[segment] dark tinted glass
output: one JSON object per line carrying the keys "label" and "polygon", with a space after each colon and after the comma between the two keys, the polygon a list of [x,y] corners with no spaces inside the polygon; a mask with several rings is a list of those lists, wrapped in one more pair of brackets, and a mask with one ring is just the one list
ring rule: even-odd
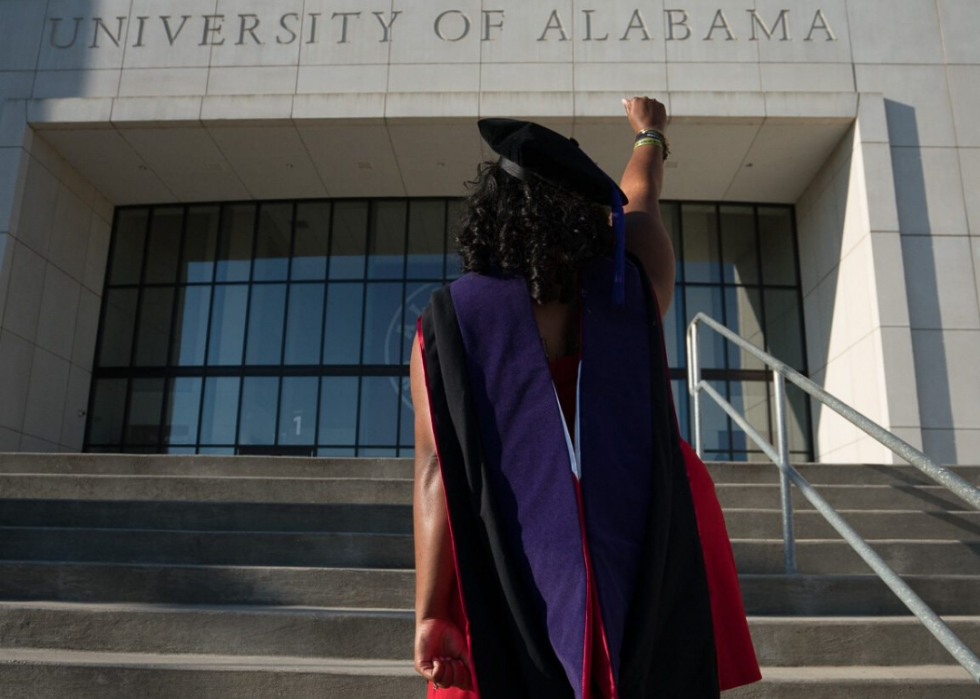
{"label": "dark tinted glass", "polygon": [[215,287],[208,354],[208,363],[214,365],[242,365],[243,357],[246,317],[249,289],[248,285],[220,285]]}
{"label": "dark tinted glass", "polygon": [[109,263],[108,283],[113,285],[136,284],[140,282],[149,213],[149,209],[122,209],[117,213],[112,244],[112,256]]}
{"label": "dark tinted glass", "polygon": [[329,202],[298,203],[295,227],[291,279],[296,280],[321,280],[325,278],[327,261],[330,224],[330,216],[331,206]]}
{"label": "dark tinted glass", "polygon": [[246,354],[246,365],[281,364],[286,287],[282,284],[264,284],[252,286],[248,324]]}
{"label": "dark tinted glass", "polygon": [[175,291],[173,287],[148,287],[143,290],[140,307],[135,363],[138,366],[165,366],[167,362]]}
{"label": "dark tinted glass", "polygon": [[199,377],[179,377],[171,381],[167,397],[167,411],[165,425],[165,440],[170,444],[196,444],[197,441],[203,379]]}
{"label": "dark tinted glass", "polygon": [[310,376],[302,377],[283,377],[282,382],[282,391],[279,421],[279,444],[314,445],[317,429],[316,414],[317,408],[318,378]]}
{"label": "dark tinted glass", "polygon": [[426,200],[411,201],[409,207],[408,242],[406,274],[407,279],[442,279],[445,251],[445,229],[446,206],[444,200],[424,201]]}
{"label": "dark tinted glass", "polygon": [[256,209],[255,204],[234,204],[224,206],[222,211],[215,279],[220,282],[229,281],[247,281],[250,275],[253,245],[255,235]]}
{"label": "dark tinted glass", "polygon": [[133,287],[123,289],[110,289],[105,293],[102,314],[101,343],[99,357],[99,365],[103,367],[121,367],[130,365],[138,299],[138,290]]}
{"label": "dark tinted glass", "polygon": [[321,348],[324,294],[324,284],[303,283],[290,285],[288,297],[288,313],[286,329],[284,364],[292,365],[307,365],[318,364]]}
{"label": "dark tinted glass", "polygon": [[211,288],[206,286],[187,286],[179,289],[178,294],[177,311],[173,342],[172,355],[176,364],[184,366],[193,365],[200,365],[204,364],[208,320],[211,295]]}
{"label": "dark tinted glass", "polygon": [[132,445],[149,445],[158,444],[160,440],[161,422],[164,393],[164,378],[136,378],[131,381],[130,386],[129,408],[125,433],[125,443]]}
{"label": "dark tinted glass", "polygon": [[720,209],[721,241],[724,282],[735,284],[759,284],[758,259],[758,247],[756,239],[754,211],[752,206],[731,206],[722,205]]}
{"label": "dark tinted glass", "polygon": [[206,379],[201,424],[200,443],[205,444],[234,444],[236,436],[240,383],[240,377],[210,377]]}
{"label": "dark tinted glass", "polygon": [[360,354],[364,284],[334,283],[328,285],[326,317],[322,363],[328,365],[334,364],[347,365],[360,363]]}
{"label": "dark tinted glass", "polygon": [[220,207],[212,205],[207,206],[193,206],[188,208],[185,226],[186,230],[183,242],[181,267],[179,281],[183,282],[202,283],[211,282],[214,274]]}
{"label": "dark tinted glass", "polygon": [[158,207],[153,210],[147,247],[144,283],[174,283],[180,252],[180,244],[183,225],[184,207]]}
{"label": "dark tinted glass", "polygon": [[368,277],[372,279],[401,279],[404,275],[404,269],[406,234],[406,203],[402,200],[382,201],[373,202],[370,220],[369,237]]}
{"label": "dark tinted glass", "polygon": [[394,377],[382,377],[366,376],[361,379],[360,428],[358,443],[362,445],[388,445],[397,444],[397,425],[399,402],[399,380]]}
{"label": "dark tinted glass", "polygon": [[797,285],[797,267],[793,231],[792,210],[784,207],[765,207],[759,206],[760,249],[762,254],[764,278],[766,284],[775,285]]}
{"label": "dark tinted glass", "polygon": [[288,274],[292,226],[293,204],[265,204],[260,207],[253,272],[253,281],[282,280],[286,279]]}
{"label": "dark tinted glass", "polygon": [[336,202],[334,206],[329,267],[329,275],[331,279],[363,279],[365,271],[365,255],[367,247],[368,213],[368,202]]}
{"label": "dark tinted glass", "polygon": [[279,379],[275,377],[245,377],[242,381],[242,388],[239,427],[239,443],[247,445],[268,445],[275,444],[276,430],[276,413],[278,402]]}
{"label": "dark tinted glass", "polygon": [[318,442],[322,444],[337,445],[355,445],[357,437],[356,433],[358,412],[358,387],[359,381],[357,377],[322,377],[321,382],[321,393]]}
{"label": "dark tinted glass", "polygon": [[401,309],[402,299],[402,283],[368,283],[366,297],[364,343],[362,358],[363,364],[400,364],[402,325]]}
{"label": "dark tinted glass", "polygon": [[90,443],[108,445],[121,443],[125,410],[127,379],[96,379],[93,383],[92,414],[89,423],[89,435],[88,439]]}
{"label": "dark tinted glass", "polygon": [[718,241],[718,221],[714,204],[683,204],[681,208],[683,236],[684,282],[717,283],[721,281],[721,268]]}

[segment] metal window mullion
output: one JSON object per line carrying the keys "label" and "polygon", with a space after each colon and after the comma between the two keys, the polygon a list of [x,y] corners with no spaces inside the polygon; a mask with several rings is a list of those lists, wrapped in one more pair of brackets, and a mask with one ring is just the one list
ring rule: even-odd
{"label": "metal window mullion", "polygon": [[[410,220],[411,199],[405,198],[405,207],[404,236],[403,261],[401,307],[401,320],[399,324],[401,331],[399,335],[399,366],[404,366],[404,331],[405,333],[407,282]],[[396,444],[396,457],[401,440],[401,426],[403,391],[403,378],[398,374],[397,382],[398,388],[397,393],[396,426],[395,440]]]}
{"label": "metal window mullion", "polygon": [[[370,248],[372,225],[374,218],[374,206],[369,202],[367,208],[367,212],[365,236],[362,300],[362,313],[361,317],[359,359],[360,367],[364,367],[364,352],[366,329],[366,319],[368,288],[368,265],[370,254]],[[361,428],[361,410],[363,383],[363,377],[359,373],[358,378],[357,403],[357,413],[355,435],[355,454],[359,451]]]}
{"label": "metal window mullion", "polygon": [[[131,338],[130,358],[127,366],[131,371],[134,367],[141,317],[142,293],[142,285],[145,280],[147,261],[149,254],[149,238],[152,228],[153,215],[156,207],[149,207],[144,232],[144,242],[137,293],[133,330]],[[133,385],[133,376],[127,380],[127,390],[125,400],[122,432],[120,446],[128,446],[128,430],[130,419],[130,414]]]}
{"label": "metal window mullion", "polygon": [[215,240],[214,259],[211,272],[211,282],[209,291],[208,314],[206,325],[204,356],[202,364],[202,376],[201,395],[199,401],[198,425],[195,448],[199,454],[201,446],[201,435],[203,423],[203,412],[207,383],[209,376],[210,348],[212,325],[214,314],[215,292],[217,287],[216,272],[220,247],[221,234],[225,216],[226,206],[218,205],[217,229],[218,233]]}
{"label": "metal window mullion", "polygon": [[275,420],[275,444],[280,445],[282,395],[284,379],[284,368],[286,360],[285,352],[289,326],[290,299],[292,287],[292,266],[295,249],[297,203],[292,201],[289,240],[289,248],[286,265],[286,272],[282,335],[280,351],[277,408]]}
{"label": "metal window mullion", "polygon": [[[248,333],[250,324],[252,293],[254,276],[255,258],[261,211],[261,204],[256,204],[254,208],[254,216],[251,248],[249,256],[249,271],[248,275],[244,330],[240,364],[243,369],[247,365]],[[240,381],[239,395],[238,418],[236,424],[235,447],[236,453],[241,445],[240,441],[244,390],[244,372]]]}
{"label": "metal window mullion", "polygon": [[330,274],[330,266],[332,255],[332,247],[334,220],[335,202],[331,201],[329,205],[328,226],[325,255],[325,265],[323,285],[323,297],[321,313],[321,321],[319,350],[317,356],[317,364],[322,369],[318,372],[317,389],[317,402],[314,444],[319,448],[320,436],[319,429],[321,420],[322,402],[322,395],[324,388],[323,359],[326,343],[326,337],[327,305],[329,300]]}

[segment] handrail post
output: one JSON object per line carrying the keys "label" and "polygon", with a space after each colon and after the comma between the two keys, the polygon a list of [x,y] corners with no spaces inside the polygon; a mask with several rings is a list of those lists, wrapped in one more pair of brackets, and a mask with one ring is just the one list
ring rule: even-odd
{"label": "handrail post", "polygon": [[688,358],[688,377],[689,391],[692,403],[692,423],[693,438],[695,451],[700,458],[704,458],[701,421],[700,386],[701,376],[699,360],[698,337],[698,324],[696,319],[688,328],[687,354]]}
{"label": "handrail post", "polygon": [[788,474],[788,470],[790,466],[788,442],[787,415],[787,397],[784,375],[773,368],[773,376],[775,392],[774,398],[776,415],[777,445],[779,459],[780,481],[785,568],[787,574],[795,574],[796,570],[795,541],[791,484]]}

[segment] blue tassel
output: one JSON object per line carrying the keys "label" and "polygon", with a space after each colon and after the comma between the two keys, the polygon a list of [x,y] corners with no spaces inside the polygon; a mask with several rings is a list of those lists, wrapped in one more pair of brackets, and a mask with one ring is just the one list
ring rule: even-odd
{"label": "blue tassel", "polygon": [[613,302],[615,306],[623,306],[625,302],[625,265],[626,237],[625,216],[622,199],[619,189],[614,185],[611,190],[613,224],[615,239],[614,262],[615,266],[614,273]]}

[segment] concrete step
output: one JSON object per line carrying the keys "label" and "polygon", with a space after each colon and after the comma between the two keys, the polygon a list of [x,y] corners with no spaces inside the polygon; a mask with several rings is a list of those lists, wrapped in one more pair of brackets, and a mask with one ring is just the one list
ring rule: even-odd
{"label": "concrete step", "polygon": [[217,502],[382,504],[411,505],[413,480],[407,479],[329,478],[299,478],[176,476],[27,474],[2,474],[0,478],[0,493],[8,499],[60,499]]}
{"label": "concrete step", "polygon": [[[980,512],[975,511],[967,512],[896,510],[843,510],[839,513],[866,539],[953,539],[957,540],[980,539]],[[782,537],[782,514],[780,510],[730,508],[724,513],[729,536],[738,539],[770,539]],[[815,510],[802,510],[794,512],[794,527],[796,536],[802,539],[833,538],[839,536],[823,516]]]}
{"label": "concrete step", "polygon": [[763,681],[724,693],[726,699],[977,699],[977,685],[961,666],[939,666],[918,665],[905,667],[881,666],[786,668],[762,667]]}
{"label": "concrete step", "polygon": [[[406,479],[219,477],[201,476],[145,476],[34,474],[0,474],[0,491],[6,499],[50,499],[220,502],[284,503],[411,504],[413,481]],[[874,485],[825,485],[820,488],[821,493],[836,509],[873,510],[965,510],[969,507],[942,486]],[[715,487],[723,508],[778,509],[780,502],[778,484],[720,484]],[[795,488],[794,503],[798,509],[813,509]]]}
{"label": "concrete step", "polygon": [[[192,604],[273,605],[362,608],[411,608],[414,602],[414,570],[403,570],[246,566],[156,565],[22,561],[0,561],[0,599],[28,601],[112,602]],[[819,576],[742,574],[739,581],[747,613],[755,615],[903,615],[909,611],[875,575]],[[947,615],[980,615],[980,576],[911,575],[903,577],[937,613]]]}
{"label": "concrete step", "polygon": [[189,699],[303,699],[310,697],[342,697],[355,696],[359,699],[424,699],[426,684],[414,671],[409,661],[235,656],[223,655],[182,655],[23,649],[0,650],[0,669],[5,699],[173,699],[180,696]]}
{"label": "concrete step", "polygon": [[335,504],[247,503],[110,500],[0,500],[0,526],[33,527],[65,527],[179,530],[296,532],[316,532],[337,531],[411,534],[412,530],[412,509],[410,505],[372,504]]}
{"label": "concrete step", "polygon": [[[115,529],[1,527],[0,532],[0,560],[94,561],[128,563],[193,563],[203,565],[240,565],[399,568],[411,568],[414,564],[413,540],[410,535],[336,532],[314,533],[171,531]],[[905,540],[877,540],[871,542],[876,551],[899,573],[980,575],[980,541]],[[808,574],[859,574],[868,572],[867,566],[844,540],[797,540],[798,571]],[[781,573],[784,568],[782,540],[731,540],[739,572],[746,573]]]}
{"label": "concrete step", "polygon": [[393,568],[409,568],[414,566],[413,541],[411,535],[340,532],[314,533],[162,531],[150,530],[61,528],[26,528],[0,527],[0,559],[13,560],[97,561],[127,563],[192,563],[202,565],[241,565]]}
{"label": "concrete step", "polygon": [[[290,656],[411,660],[414,625],[413,610],[266,607],[0,602],[0,648],[35,648],[113,652]],[[750,617],[749,623],[759,661],[765,665],[784,667],[870,665],[955,664],[955,660],[916,619],[909,617]],[[967,645],[980,648],[980,617],[949,617],[946,622]]]}
{"label": "concrete step", "polygon": [[[0,453],[0,474],[73,474],[162,476],[166,475],[319,478],[384,478],[409,479],[413,477],[413,463],[411,459],[381,458],[322,458],[254,456],[77,454],[18,453]],[[934,485],[933,481],[911,465],[828,464],[800,463],[795,465],[807,480],[815,484],[877,484]],[[771,462],[706,462],[715,483],[778,483],[778,470]],[[951,466],[950,468],[974,484],[980,484],[980,466]]]}

